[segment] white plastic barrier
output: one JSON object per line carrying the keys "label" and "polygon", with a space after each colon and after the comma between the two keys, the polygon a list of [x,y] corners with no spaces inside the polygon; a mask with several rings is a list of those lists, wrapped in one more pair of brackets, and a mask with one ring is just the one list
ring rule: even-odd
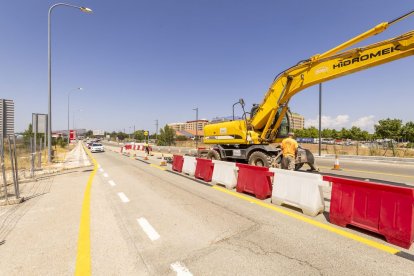
{"label": "white plastic barrier", "polygon": [[194,176],[196,167],[196,162],[197,164],[196,158],[191,156],[183,156],[184,160],[183,165],[182,172],[191,175],[189,176]]}
{"label": "white plastic barrier", "polygon": [[271,199],[273,204],[280,205],[285,204],[300,208],[304,214],[311,216],[315,216],[319,213],[324,211],[325,207],[322,189],[322,186],[326,185],[322,179],[322,176],[318,174],[313,174],[279,169],[273,168],[268,169],[274,173],[272,195]]}
{"label": "white plastic barrier", "polygon": [[212,177],[212,181],[219,184],[223,184],[228,189],[233,189],[236,187],[237,183],[237,170],[236,163],[232,162],[228,162],[216,160],[211,160],[214,164],[214,168]]}

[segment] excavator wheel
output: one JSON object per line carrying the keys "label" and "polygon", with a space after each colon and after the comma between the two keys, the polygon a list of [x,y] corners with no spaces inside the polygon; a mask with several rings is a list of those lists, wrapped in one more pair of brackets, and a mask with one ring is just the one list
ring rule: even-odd
{"label": "excavator wheel", "polygon": [[221,160],[220,154],[215,150],[209,150],[207,154],[207,159],[216,160]]}
{"label": "excavator wheel", "polygon": [[268,155],[260,151],[256,151],[251,154],[249,158],[248,163],[251,165],[265,167],[270,167],[272,160],[271,156]]}

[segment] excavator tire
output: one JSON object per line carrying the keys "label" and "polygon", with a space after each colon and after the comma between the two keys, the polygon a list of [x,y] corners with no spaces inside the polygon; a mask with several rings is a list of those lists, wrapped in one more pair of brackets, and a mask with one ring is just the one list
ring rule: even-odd
{"label": "excavator tire", "polygon": [[216,160],[221,160],[220,154],[215,150],[209,150],[207,154],[207,159]]}
{"label": "excavator tire", "polygon": [[260,151],[256,151],[251,154],[249,158],[248,163],[251,165],[265,167],[270,167],[271,163],[272,164],[272,157]]}

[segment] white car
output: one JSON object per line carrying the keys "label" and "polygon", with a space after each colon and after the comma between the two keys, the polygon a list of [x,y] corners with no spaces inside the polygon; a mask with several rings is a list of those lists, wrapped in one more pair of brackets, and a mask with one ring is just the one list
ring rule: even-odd
{"label": "white car", "polygon": [[104,152],[105,150],[104,151],[104,146],[102,144],[98,143],[93,143],[90,147],[90,149],[92,153],[95,152]]}

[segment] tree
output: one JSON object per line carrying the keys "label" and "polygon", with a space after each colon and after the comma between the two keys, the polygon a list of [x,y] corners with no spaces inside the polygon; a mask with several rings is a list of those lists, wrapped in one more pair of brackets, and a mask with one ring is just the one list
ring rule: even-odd
{"label": "tree", "polygon": [[127,134],[122,132],[118,132],[116,136],[118,139],[118,140],[122,141],[127,137],[129,136]]}
{"label": "tree", "polygon": [[157,144],[161,146],[169,146],[173,144],[174,144],[175,136],[175,131],[167,125],[165,125],[165,127],[160,129],[160,133],[158,137],[158,142]]}
{"label": "tree", "polygon": [[134,132],[133,135],[134,139],[138,141],[144,141],[145,139],[144,130],[138,130]]}
{"label": "tree", "polygon": [[186,141],[189,139],[187,137],[183,135],[180,135],[176,137],[176,141]]}
{"label": "tree", "polygon": [[92,130],[89,130],[85,133],[85,137],[92,137],[93,135],[93,131]]}
{"label": "tree", "polygon": [[410,142],[414,142],[414,122],[410,121],[403,126],[401,132],[403,140],[404,139]]}
{"label": "tree", "polygon": [[394,139],[396,140],[401,137],[402,123],[402,121],[398,119],[392,119],[388,118],[384,120],[379,120],[377,125],[373,126],[375,127],[375,135],[380,138],[385,139]]}
{"label": "tree", "polygon": [[33,136],[33,129],[32,124],[29,124],[27,129],[23,132],[23,140],[25,145],[29,145],[30,144],[30,140]]}

